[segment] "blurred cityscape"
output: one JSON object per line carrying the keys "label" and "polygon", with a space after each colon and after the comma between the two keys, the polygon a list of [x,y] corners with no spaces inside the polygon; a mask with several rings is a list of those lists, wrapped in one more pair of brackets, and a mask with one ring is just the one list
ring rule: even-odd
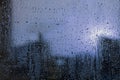
{"label": "blurred cityscape", "polygon": [[[34,42],[30,42],[25,44],[21,46],[17,46],[13,47],[11,43],[11,20],[10,16],[11,16],[10,10],[11,12],[10,4],[10,0],[0,0],[0,80],[120,80],[120,40],[118,39],[113,39],[105,37],[99,37],[99,39],[97,42],[96,50],[96,54],[94,56],[89,54],[89,53],[82,54],[80,53],[74,56],[74,57],[54,56],[53,56],[49,46],[50,46],[50,44],[44,40],[41,33],[39,35],[39,41]],[[73,52],[70,53],[74,54]]]}

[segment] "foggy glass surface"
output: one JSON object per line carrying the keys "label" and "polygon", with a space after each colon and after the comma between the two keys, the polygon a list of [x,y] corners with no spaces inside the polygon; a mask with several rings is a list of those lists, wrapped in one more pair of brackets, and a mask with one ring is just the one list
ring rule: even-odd
{"label": "foggy glass surface", "polygon": [[[1,77],[0,75],[0,80],[40,80],[120,80],[120,42],[119,38],[120,32],[119,28],[120,24],[120,0],[6,0],[0,2],[0,56],[1,62],[0,71]],[[6,76],[5,73],[9,73]]]}

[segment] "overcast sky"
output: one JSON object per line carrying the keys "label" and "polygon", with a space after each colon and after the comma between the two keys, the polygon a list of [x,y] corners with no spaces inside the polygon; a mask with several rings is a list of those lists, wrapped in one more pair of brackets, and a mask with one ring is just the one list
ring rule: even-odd
{"label": "overcast sky", "polygon": [[119,36],[119,14],[120,4],[119,0],[12,0],[13,9],[12,12],[12,34],[13,44],[19,46],[32,41],[34,42],[38,40],[38,33],[41,32],[44,36],[45,40],[49,42],[51,44],[50,46],[52,50],[53,54],[66,55],[70,55],[72,51],[76,53],[81,52],[86,52],[94,54],[95,52],[96,40],[97,36],[101,36],[102,35],[114,38],[118,38]]}

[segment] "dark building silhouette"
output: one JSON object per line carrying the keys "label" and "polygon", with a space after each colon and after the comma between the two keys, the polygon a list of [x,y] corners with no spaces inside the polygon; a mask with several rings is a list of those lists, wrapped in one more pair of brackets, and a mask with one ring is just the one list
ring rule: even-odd
{"label": "dark building silhouette", "polygon": [[10,23],[11,19],[11,7],[10,0],[0,0],[0,54],[2,58],[2,54],[4,56],[5,55],[9,52],[10,44],[11,30],[10,32],[11,28],[11,21]]}
{"label": "dark building silhouette", "polygon": [[8,64],[10,64],[8,58],[9,60],[10,50],[10,44],[11,40],[10,42],[11,32],[11,0],[0,0],[0,80],[5,80],[9,79],[9,75],[10,69],[9,70],[10,65]]}
{"label": "dark building silhouette", "polygon": [[98,61],[99,64],[98,67],[99,65],[99,69],[102,80],[119,80],[120,78],[120,40],[114,39],[104,37],[100,37],[102,38],[99,38],[98,49],[99,52],[98,53],[99,58],[98,56],[99,60]]}
{"label": "dark building silhouette", "polygon": [[[37,80],[46,79],[44,80],[51,79],[56,79],[55,75],[55,71],[57,71],[56,67],[55,58],[51,56],[49,47],[48,43],[44,41],[41,34],[40,33],[39,39],[40,40],[36,42],[32,42],[24,44],[23,46],[15,47],[12,49],[14,58],[13,61],[14,59],[14,64],[13,64],[11,69],[12,71],[11,75],[13,80],[14,77],[17,80],[22,80],[20,79],[24,80],[22,79],[27,80]],[[16,77],[15,75],[16,73]]]}

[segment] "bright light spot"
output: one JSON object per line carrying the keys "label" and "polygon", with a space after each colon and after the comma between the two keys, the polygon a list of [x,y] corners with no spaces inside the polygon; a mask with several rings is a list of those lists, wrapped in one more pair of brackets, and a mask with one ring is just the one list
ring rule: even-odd
{"label": "bright light spot", "polygon": [[116,35],[115,31],[112,27],[111,29],[109,25],[109,27],[105,25],[99,25],[101,26],[96,26],[90,30],[90,40],[93,41],[93,44],[96,45],[98,38],[99,37],[101,36],[104,37],[114,38]]}

